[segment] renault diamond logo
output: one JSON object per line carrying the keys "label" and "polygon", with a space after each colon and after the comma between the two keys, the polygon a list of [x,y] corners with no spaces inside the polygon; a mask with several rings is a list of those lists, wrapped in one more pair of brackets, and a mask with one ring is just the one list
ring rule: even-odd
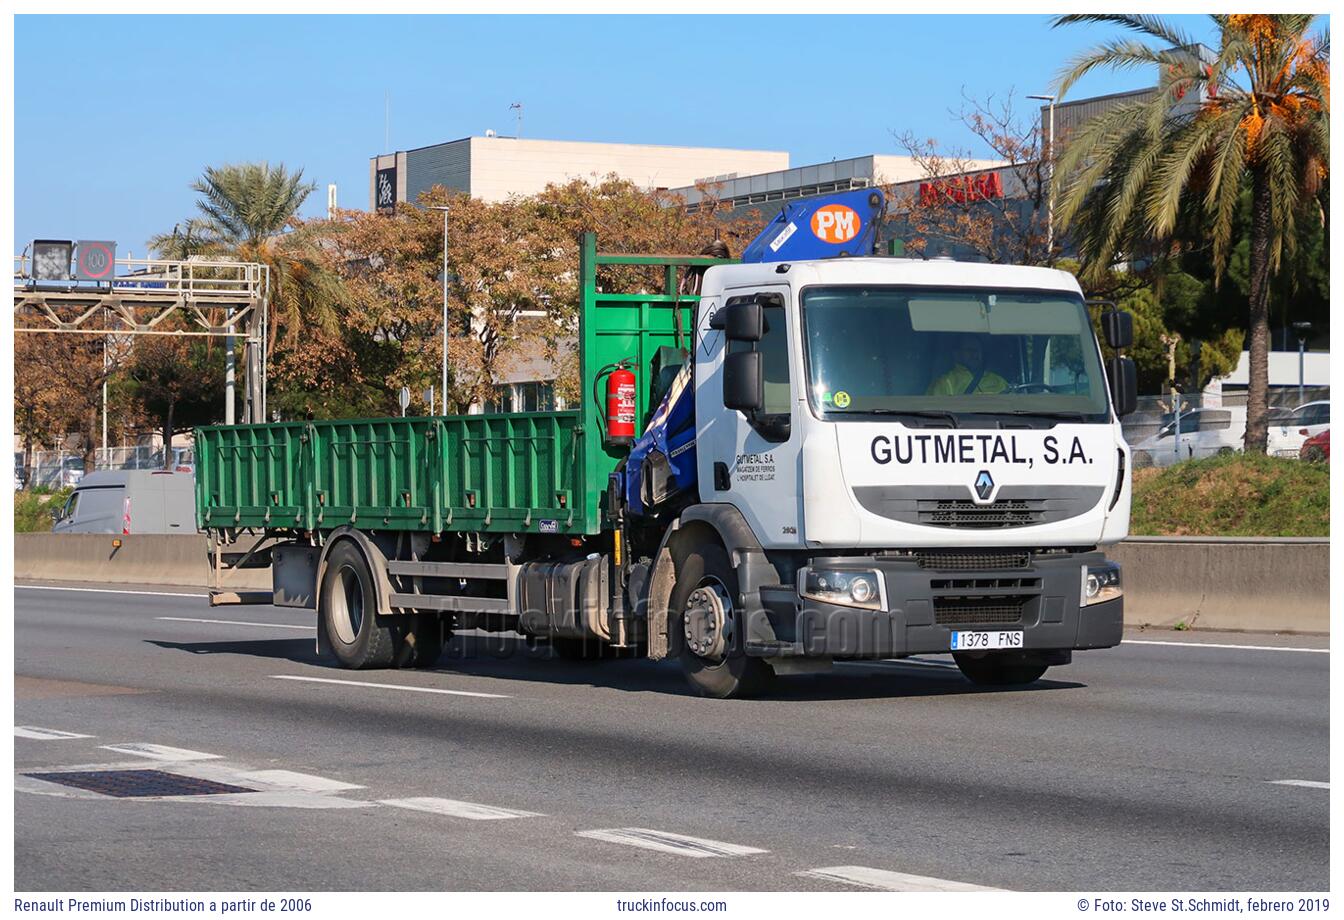
{"label": "renault diamond logo", "polygon": [[981,470],[974,481],[974,489],[976,493],[981,501],[986,501],[994,490],[994,482],[989,472],[985,470]]}

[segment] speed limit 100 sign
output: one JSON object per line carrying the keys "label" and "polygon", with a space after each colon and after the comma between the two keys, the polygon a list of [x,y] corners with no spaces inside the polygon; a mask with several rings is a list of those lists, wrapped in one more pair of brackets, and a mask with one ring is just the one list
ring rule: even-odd
{"label": "speed limit 100 sign", "polygon": [[77,245],[76,266],[76,276],[77,280],[106,281],[113,281],[115,270],[115,255],[116,243],[112,241],[96,241],[80,240]]}

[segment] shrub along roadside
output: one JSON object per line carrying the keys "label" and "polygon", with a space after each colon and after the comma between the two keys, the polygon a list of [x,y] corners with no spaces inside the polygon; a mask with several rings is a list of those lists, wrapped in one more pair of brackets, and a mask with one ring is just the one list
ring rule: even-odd
{"label": "shrub along roadside", "polygon": [[73,490],[69,488],[64,488],[54,491],[24,491],[15,493],[15,533],[49,532],[52,526],[51,511],[63,506]]}
{"label": "shrub along roadside", "polygon": [[1264,536],[1324,537],[1329,535],[1329,465],[1253,454],[1235,453],[1184,462],[1162,469],[1143,469],[1134,472],[1134,495],[1130,531],[1131,535]]}

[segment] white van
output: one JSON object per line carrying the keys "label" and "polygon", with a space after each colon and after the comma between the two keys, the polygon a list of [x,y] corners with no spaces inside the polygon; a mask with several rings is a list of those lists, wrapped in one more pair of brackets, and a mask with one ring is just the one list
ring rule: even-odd
{"label": "white van", "polygon": [[[1225,453],[1238,452],[1243,449],[1247,419],[1247,408],[1243,405],[1218,408],[1198,408],[1181,414],[1178,434],[1174,416],[1170,412],[1163,416],[1160,431],[1133,446],[1133,461],[1135,468],[1154,466],[1165,467],[1184,460],[1203,458]],[[1286,424],[1293,414],[1288,410],[1277,407],[1268,407],[1267,453],[1276,456],[1296,456],[1293,450],[1300,447],[1304,437],[1298,438],[1295,445],[1291,443]]]}
{"label": "white van", "polygon": [[95,471],[84,476],[64,506],[53,512],[53,533],[108,533],[133,534],[196,533],[193,473],[133,470],[129,471]]}

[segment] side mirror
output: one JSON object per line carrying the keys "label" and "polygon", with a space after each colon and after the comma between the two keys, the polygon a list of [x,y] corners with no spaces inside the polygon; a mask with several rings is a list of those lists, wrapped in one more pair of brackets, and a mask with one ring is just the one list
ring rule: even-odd
{"label": "side mirror", "polygon": [[1107,343],[1113,349],[1129,348],[1133,342],[1133,318],[1131,314],[1117,309],[1112,309],[1103,313],[1101,317],[1104,336]]}
{"label": "side mirror", "polygon": [[723,398],[725,408],[739,410],[749,414],[764,407],[764,370],[760,351],[730,353],[725,357],[723,371]]}
{"label": "side mirror", "polygon": [[724,310],[724,326],[726,338],[732,341],[759,342],[764,336],[764,322],[761,304],[755,299],[728,305]]}
{"label": "side mirror", "polygon": [[1125,357],[1113,357],[1108,363],[1108,375],[1111,399],[1114,410],[1118,417],[1128,416],[1137,409],[1137,378],[1136,367],[1132,359]]}

